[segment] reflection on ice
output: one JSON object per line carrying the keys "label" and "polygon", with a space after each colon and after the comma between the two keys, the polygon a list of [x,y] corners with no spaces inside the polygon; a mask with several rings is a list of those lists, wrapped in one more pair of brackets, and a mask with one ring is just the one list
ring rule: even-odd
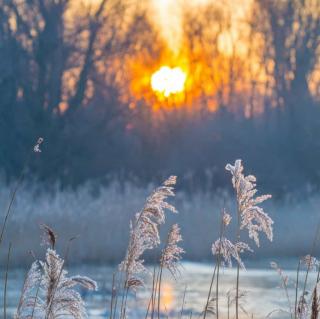
{"label": "reflection on ice", "polygon": [[[165,274],[162,282],[161,305],[161,310],[163,317],[180,318],[184,292],[186,289],[185,301],[182,315],[187,319],[192,314],[195,319],[204,308],[206,301],[213,269],[212,265],[195,263],[184,263],[181,275],[177,280],[172,279],[170,274]],[[284,292],[281,287],[278,274],[272,269],[252,269],[241,271],[240,282],[241,291],[245,293],[245,297],[240,301],[243,308],[241,318],[264,318],[273,310],[272,318],[289,318],[289,314],[276,312],[281,309],[288,310],[288,302]],[[88,306],[90,318],[95,319],[108,318],[110,306],[112,276],[116,267],[94,266],[82,266],[70,268],[70,274],[86,274],[98,282],[100,289],[96,292],[81,292]],[[235,269],[224,269],[221,273],[219,304],[219,315],[220,319],[228,318],[228,307],[231,319],[234,315],[234,305],[232,301],[235,284]],[[128,298],[128,318],[144,318],[150,297],[151,278],[148,278],[145,290],[141,289],[135,294],[130,294]],[[20,290],[23,282],[24,272],[15,268],[9,272],[9,285],[7,297],[8,301],[8,312],[10,318],[18,302]],[[295,294],[294,283],[296,275],[295,270],[289,270],[285,273],[289,276],[289,296],[293,303]],[[316,273],[310,273],[310,284],[315,281]],[[305,276],[300,276],[301,286]],[[1,288],[0,297],[3,301],[2,290]],[[267,261],[264,266],[268,267]]]}

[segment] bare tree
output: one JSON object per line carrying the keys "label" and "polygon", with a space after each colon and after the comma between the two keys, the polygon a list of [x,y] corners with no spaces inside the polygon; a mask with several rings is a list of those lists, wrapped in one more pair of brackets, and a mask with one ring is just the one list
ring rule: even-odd
{"label": "bare tree", "polygon": [[257,9],[255,12],[261,13],[256,15],[255,28],[263,35],[265,42],[265,49],[267,53],[267,59],[265,63],[273,63],[274,89],[276,93],[277,101],[277,106],[289,109],[291,113],[297,111],[297,108],[303,108],[312,105],[312,100],[308,84],[309,78],[319,61],[320,31],[320,5],[319,1],[310,0],[278,1],[270,1],[256,0]]}

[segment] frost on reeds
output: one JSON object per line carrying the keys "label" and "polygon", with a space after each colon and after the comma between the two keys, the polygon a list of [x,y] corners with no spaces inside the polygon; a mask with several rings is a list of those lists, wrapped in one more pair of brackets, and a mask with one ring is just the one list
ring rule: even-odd
{"label": "frost on reeds", "polygon": [[[35,261],[32,265],[25,280],[16,314],[14,319],[27,319],[31,318],[38,319],[53,319],[61,317],[65,317],[77,319],[87,318],[87,315],[84,302],[81,296],[76,290],[76,286],[81,286],[86,289],[91,290],[96,290],[97,286],[96,282],[89,278],[84,276],[80,276],[68,277],[68,273],[64,268],[64,259],[59,256],[55,250],[48,248],[46,252],[46,256],[45,261]],[[50,228],[45,227],[46,233]],[[51,247],[53,242],[50,242]],[[54,235],[51,239],[56,237]]]}
{"label": "frost on reeds", "polygon": [[271,242],[273,238],[273,220],[264,211],[259,205],[272,196],[270,195],[255,196],[257,192],[256,185],[256,177],[252,175],[245,176],[243,173],[244,168],[240,159],[236,160],[234,165],[228,164],[225,166],[226,170],[231,172],[232,176],[232,184],[236,194],[238,227],[237,232],[237,240],[235,244],[223,236],[225,229],[231,218],[227,219],[228,223],[226,224],[222,220],[222,228],[219,239],[213,244],[212,249],[213,254],[218,256],[217,261],[217,283],[216,287],[217,307],[217,319],[218,319],[218,277],[220,260],[221,256],[230,267],[232,256],[237,262],[236,295],[235,299],[236,309],[235,318],[239,319],[239,278],[240,276],[239,269],[245,267],[240,257],[240,253],[246,251],[252,251],[246,243],[240,241],[240,231],[246,229],[250,238],[254,240],[255,244],[259,247],[260,244],[259,237],[260,232],[264,233]]}
{"label": "frost on reeds", "polygon": [[224,267],[225,266],[232,267],[232,257],[236,260],[240,267],[244,269],[245,267],[241,259],[240,254],[246,251],[252,251],[249,246],[245,243],[243,242],[239,242],[235,244],[231,242],[231,241],[224,237],[221,237],[213,243],[212,247],[212,251],[213,255],[220,255],[223,259],[222,263]]}
{"label": "frost on reeds", "polygon": [[317,259],[309,254],[305,256],[304,256],[300,259],[301,263],[306,266],[309,270],[313,270],[317,271],[319,269],[320,263]]}
{"label": "frost on reeds", "polygon": [[273,238],[273,220],[264,211],[259,205],[260,204],[271,197],[271,195],[263,195],[255,197],[257,192],[256,185],[256,177],[252,175],[244,176],[242,163],[240,159],[236,160],[234,165],[228,164],[226,166],[226,170],[230,171],[232,175],[232,183],[236,192],[238,213],[240,220],[240,229],[248,229],[249,237],[254,240],[257,246],[259,246],[259,232],[264,232],[271,242]]}
{"label": "frost on reeds", "polygon": [[57,238],[57,237],[55,233],[49,226],[44,224],[40,224],[40,228],[43,232],[42,233],[42,245],[51,247],[54,250]]}
{"label": "frost on reeds", "polygon": [[163,185],[155,189],[149,197],[148,197],[142,210],[136,214],[133,222],[130,222],[130,238],[125,258],[119,266],[119,269],[125,273],[125,284],[126,288],[136,288],[143,285],[143,280],[138,276],[145,271],[144,261],[142,258],[143,253],[147,250],[157,247],[160,243],[159,230],[159,226],[165,222],[165,211],[166,209],[175,213],[177,212],[174,206],[173,206],[166,201],[168,197],[174,196],[174,186],[176,183],[176,177],[171,175],[163,184]]}
{"label": "frost on reeds", "polygon": [[[291,319],[296,311],[293,312],[293,309],[291,301],[289,295],[288,289],[289,277],[287,276],[276,262],[271,262],[270,264],[271,268],[275,270],[278,274],[280,278],[280,281],[281,287],[284,290],[288,306],[288,311],[291,317]],[[275,311],[273,311],[269,314],[271,314]],[[295,307],[293,308],[296,308],[296,304]],[[267,318],[269,316],[268,314]]]}
{"label": "frost on reeds", "polygon": [[[319,302],[318,293],[319,285],[318,278],[312,292],[311,297],[308,291],[306,290],[308,278],[308,274],[310,270],[316,271],[319,275],[319,261],[314,257],[309,254],[301,258],[300,259],[298,264],[296,281],[295,282],[295,297],[294,304],[290,299],[288,291],[289,282],[289,278],[278,265],[276,262],[271,262],[271,268],[275,269],[279,275],[281,280],[281,287],[284,289],[287,301],[288,307],[288,311],[281,310],[282,312],[286,312],[290,314],[291,318],[297,319],[314,318],[318,318],[319,306]],[[306,267],[303,287],[299,294],[299,278],[302,266]]]}
{"label": "frost on reeds", "polygon": [[233,243],[225,237],[226,227],[230,224],[232,219],[230,215],[224,211],[222,217],[222,223],[221,227],[220,236],[212,245],[212,251],[213,255],[217,256],[218,262],[225,266],[232,267],[232,257],[236,260],[240,267],[244,269],[245,267],[241,259],[240,254],[246,251],[253,252],[247,243],[241,242]]}
{"label": "frost on reeds", "polygon": [[180,261],[182,257],[181,255],[185,252],[182,248],[177,245],[181,240],[182,242],[182,237],[180,233],[180,229],[178,225],[174,224],[171,228],[170,233],[169,231],[168,237],[167,244],[163,251],[161,261],[162,267],[166,268],[170,271],[173,276],[178,272],[179,264]]}

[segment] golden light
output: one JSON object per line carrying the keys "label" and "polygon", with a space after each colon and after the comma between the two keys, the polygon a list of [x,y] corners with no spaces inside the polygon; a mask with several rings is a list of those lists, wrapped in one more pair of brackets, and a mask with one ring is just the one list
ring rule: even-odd
{"label": "golden light", "polygon": [[162,66],[159,70],[154,73],[151,78],[151,86],[154,91],[162,94],[166,97],[169,97],[170,95],[180,93],[184,91],[186,79],[187,77],[186,73],[179,67],[171,68],[167,66]]}
{"label": "golden light", "polygon": [[173,288],[170,282],[163,282],[162,289],[161,300],[160,307],[162,311],[171,311],[173,307],[174,299]]}

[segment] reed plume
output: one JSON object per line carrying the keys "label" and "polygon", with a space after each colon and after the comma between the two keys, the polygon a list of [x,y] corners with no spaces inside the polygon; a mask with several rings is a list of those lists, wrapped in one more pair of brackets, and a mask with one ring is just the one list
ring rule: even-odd
{"label": "reed plume", "polygon": [[156,290],[158,286],[158,319],[160,318],[160,308],[161,290],[162,276],[164,268],[168,269],[174,278],[179,270],[180,261],[184,252],[184,250],[180,247],[178,245],[179,242],[182,241],[182,237],[180,233],[180,229],[178,225],[174,224],[171,228],[168,234],[166,245],[162,252],[160,260],[160,267],[157,278],[155,284],[155,290],[152,294],[152,298],[156,296]]}
{"label": "reed plume", "polygon": [[75,290],[76,286],[81,286],[88,290],[97,290],[97,285],[95,281],[85,276],[78,276],[68,277],[68,273],[64,268],[65,260],[59,256],[54,249],[57,237],[53,230],[48,226],[44,224],[40,226],[43,231],[43,235],[44,243],[50,246],[46,252],[45,261],[34,261],[26,277],[23,287],[17,311],[15,315],[15,319],[55,319],[61,317],[65,317],[77,319],[82,319],[87,318],[87,315],[84,302],[80,294]]}
{"label": "reed plume", "polygon": [[44,246],[48,246],[52,248],[53,250],[55,247],[55,245],[57,240],[57,236],[55,233],[48,225],[44,224],[40,224],[40,228],[43,232],[42,233],[42,243]]}
{"label": "reed plume", "polygon": [[39,261],[35,261],[31,266],[31,267],[27,274],[22,290],[18,307],[15,315],[15,319],[25,319],[34,317],[35,318],[39,318],[43,313],[42,306],[41,308],[41,303],[38,298],[38,294],[41,283],[42,277],[41,267]]}
{"label": "reed plume", "polygon": [[253,239],[257,246],[259,246],[259,232],[263,232],[271,242],[273,239],[273,220],[264,211],[259,205],[266,200],[272,197],[270,194],[254,197],[257,192],[256,185],[256,177],[252,175],[244,176],[241,160],[236,160],[234,165],[228,164],[226,166],[226,170],[230,171],[232,175],[232,183],[236,192],[238,213],[240,220],[240,229],[247,229],[250,238]]}
{"label": "reed plume", "polygon": [[[243,173],[243,169],[242,160],[236,160],[234,165],[228,164],[225,166],[226,170],[231,172],[232,178],[232,184],[236,194],[237,204],[237,215],[238,223],[237,240],[240,244],[240,231],[247,228],[249,237],[254,240],[255,244],[259,247],[260,244],[259,237],[260,232],[264,233],[271,242],[273,238],[273,220],[264,211],[259,205],[272,196],[270,195],[255,196],[257,192],[256,185],[256,177],[252,175],[245,176]],[[238,262],[237,268],[236,291],[236,319],[239,319],[239,289],[240,265]]]}
{"label": "reed plume", "polygon": [[143,285],[143,280],[138,276],[146,270],[142,256],[145,251],[157,247],[160,243],[159,231],[158,227],[165,222],[165,209],[175,213],[177,212],[174,206],[173,206],[166,201],[168,197],[174,196],[174,186],[176,183],[176,177],[171,175],[163,184],[163,185],[155,189],[149,197],[148,197],[142,210],[136,214],[133,222],[130,222],[130,239],[125,258],[119,266],[119,269],[125,273],[125,287],[134,289],[142,285]]}
{"label": "reed plume", "polygon": [[242,242],[233,243],[225,237],[221,237],[213,243],[212,247],[212,251],[213,255],[220,255],[223,259],[223,265],[225,266],[232,267],[232,258],[234,258],[242,269],[245,269],[245,266],[241,259],[240,254],[246,251],[248,251],[252,252],[252,250],[246,243]]}
{"label": "reed plume", "polygon": [[174,277],[179,270],[179,263],[182,258],[182,254],[186,252],[182,249],[182,248],[178,246],[178,243],[182,241],[182,237],[180,233],[180,229],[178,225],[179,224],[174,224],[171,228],[169,233],[168,236],[167,244],[163,251],[161,259],[161,265],[163,268],[167,268],[171,273]]}
{"label": "reed plume", "polygon": [[76,286],[81,286],[89,290],[96,290],[97,286],[96,282],[89,278],[80,276],[70,277],[67,276],[67,271],[63,269],[64,261],[53,249],[47,248],[45,261],[35,261],[32,265],[29,271],[22,290],[22,294],[15,318],[18,319],[27,319],[31,318],[38,319],[53,319],[65,316],[69,318],[80,319],[87,318],[87,315],[84,302],[79,294],[75,289]]}

